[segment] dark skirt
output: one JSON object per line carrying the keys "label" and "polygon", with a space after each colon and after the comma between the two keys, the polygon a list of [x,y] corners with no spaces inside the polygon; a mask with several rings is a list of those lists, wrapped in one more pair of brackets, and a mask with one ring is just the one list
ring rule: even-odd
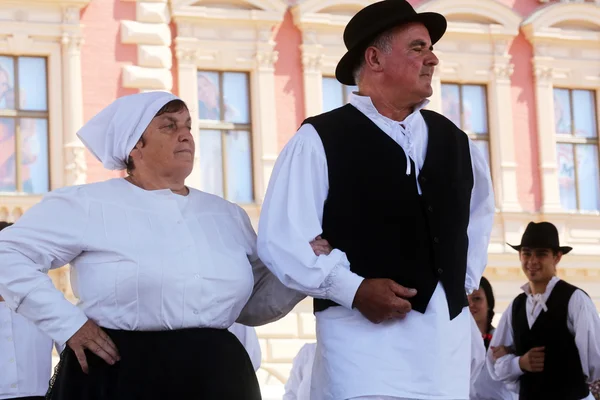
{"label": "dark skirt", "polygon": [[201,400],[260,400],[261,396],[257,378],[248,354],[237,338],[227,330],[206,328],[165,331],[120,331],[103,328],[117,346],[121,360],[111,367],[97,356],[86,351],[89,374],[83,373],[74,352],[67,346],[62,353],[45,399],[58,400]]}

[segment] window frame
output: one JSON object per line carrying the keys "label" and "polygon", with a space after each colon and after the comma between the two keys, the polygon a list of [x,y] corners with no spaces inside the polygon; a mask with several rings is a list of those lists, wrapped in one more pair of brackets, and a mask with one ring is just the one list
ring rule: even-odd
{"label": "window frame", "polygon": [[323,81],[326,79],[330,79],[335,81],[339,86],[341,90],[342,99],[342,103],[339,107],[349,104],[352,91],[348,89],[356,86],[347,86],[336,80],[335,76],[323,75],[321,79],[321,85],[322,89],[321,90],[322,112],[326,111],[324,108],[324,100],[325,94]]}
{"label": "window frame", "polygon": [[[250,154],[250,172],[251,180],[250,185],[252,189],[252,201],[249,203],[238,203],[244,205],[253,204],[256,200],[256,193],[254,173],[254,153],[253,134],[252,101],[250,75],[249,71],[214,70],[198,69],[197,74],[204,73],[216,73],[218,77],[219,103],[219,109],[220,111],[219,120],[212,120],[200,119],[198,114],[198,139],[200,140],[201,131],[205,130],[219,131],[221,142],[221,166],[223,174],[222,183],[223,198],[233,201],[228,199],[228,191],[227,187],[228,179],[226,136],[229,131],[245,131],[249,132]],[[243,73],[246,77],[246,84],[248,107],[248,123],[235,123],[225,121],[224,116],[225,110],[224,91],[223,91],[225,75],[229,73]]]}
{"label": "window frame", "polygon": [[[13,79],[14,83],[12,88],[15,92],[14,97],[15,109],[4,109],[0,108],[0,118],[10,118],[14,120],[15,150],[15,158],[16,170],[15,168],[16,190],[7,192],[0,190],[0,195],[41,195],[45,193],[28,193],[23,190],[23,183],[21,179],[21,139],[20,119],[43,119],[47,121],[47,156],[48,160],[47,165],[47,179],[49,191],[52,187],[52,178],[51,174],[52,162],[52,155],[50,143],[51,133],[50,117],[49,72],[49,63],[48,56],[20,55],[0,53],[0,57],[12,58],[13,64]],[[46,111],[42,111],[20,110],[20,96],[18,59],[22,58],[37,58],[44,59],[45,63],[46,95],[46,103],[47,107]]]}
{"label": "window frame", "polygon": [[[556,132],[556,126],[555,124],[554,135],[557,148],[559,144],[568,144],[572,145],[572,152],[574,164],[574,174],[575,190],[576,206],[575,210],[565,209],[565,211],[588,212],[600,211],[600,208],[596,210],[583,210],[581,207],[581,202],[579,190],[580,184],[578,174],[578,168],[577,145],[594,145],[596,149],[598,163],[597,167],[597,171],[600,175],[600,130],[598,126],[598,115],[596,111],[598,107],[597,98],[597,93],[594,89],[571,88],[559,86],[553,86],[553,95],[556,90],[567,90],[569,97],[569,102],[571,121],[570,119],[571,135],[560,134]],[[573,91],[584,91],[589,92],[592,96],[593,113],[596,129],[596,136],[592,138],[576,137],[576,126],[574,118],[574,114],[575,106],[573,96]],[[558,162],[558,152],[557,154],[557,164]],[[562,198],[560,200],[562,205]]]}
{"label": "window frame", "polygon": [[[174,39],[178,90],[179,96],[188,104],[192,119],[192,131],[196,141],[199,123],[197,116],[197,70],[249,72],[252,130],[252,169],[254,204],[243,207],[255,221],[265,195],[269,179],[280,149],[277,122],[273,112],[276,106],[274,65],[278,57],[273,38],[276,26],[283,22],[287,8],[287,4],[257,0],[250,7],[243,3],[233,9],[229,3],[224,2],[222,7],[207,7],[200,5],[172,4],[171,17],[177,31],[177,37]],[[197,187],[200,181],[199,160],[196,154],[193,171],[185,182],[191,187]],[[228,29],[222,29],[225,23]]]}

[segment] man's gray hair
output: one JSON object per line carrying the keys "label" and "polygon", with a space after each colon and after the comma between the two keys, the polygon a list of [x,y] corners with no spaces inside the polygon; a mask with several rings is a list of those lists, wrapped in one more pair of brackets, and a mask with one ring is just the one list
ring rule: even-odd
{"label": "man's gray hair", "polygon": [[[392,49],[392,42],[395,32],[395,28],[387,30],[380,34],[374,39],[373,39],[365,49],[365,52],[368,47],[373,47],[377,48],[386,54],[390,54]],[[360,76],[365,65],[364,50],[359,63],[355,68],[353,72],[353,76],[355,81],[355,85],[359,86]]]}

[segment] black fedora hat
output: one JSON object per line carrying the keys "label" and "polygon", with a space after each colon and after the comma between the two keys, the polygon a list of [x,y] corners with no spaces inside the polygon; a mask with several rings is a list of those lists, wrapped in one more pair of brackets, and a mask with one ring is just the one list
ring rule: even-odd
{"label": "black fedora hat", "polygon": [[431,12],[417,13],[411,5],[405,0],[384,0],[372,4],[359,11],[349,22],[344,31],[343,37],[347,52],[338,63],[336,70],[336,79],[344,85],[355,85],[353,73],[367,47],[378,35],[391,28],[405,24],[415,22],[421,23],[428,29],[432,44],[437,42],[446,31],[447,21],[443,15]]}
{"label": "black fedora hat", "polygon": [[522,237],[521,244],[515,245],[507,244],[517,251],[520,251],[522,247],[533,248],[531,249],[540,248],[551,249],[559,251],[565,254],[569,253],[572,249],[572,247],[559,245],[559,238],[557,229],[551,222],[542,222],[538,223],[530,222],[527,227]]}

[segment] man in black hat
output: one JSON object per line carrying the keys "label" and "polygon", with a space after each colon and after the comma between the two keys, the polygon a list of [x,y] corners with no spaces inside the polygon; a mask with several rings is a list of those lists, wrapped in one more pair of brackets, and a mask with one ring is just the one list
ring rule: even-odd
{"label": "man in black hat", "polygon": [[[350,95],[350,104],[306,120],[281,153],[273,171],[259,224],[258,247],[261,258],[283,283],[314,298],[318,346],[313,372],[311,400],[336,400],[389,397],[407,399],[469,399],[472,318],[467,308],[467,293],[477,288],[487,260],[487,248],[493,221],[494,203],[489,169],[483,155],[456,126],[440,114],[424,110],[432,93],[431,80],[437,60],[432,47],[446,31],[446,19],[438,13],[417,13],[406,0],[386,0],[369,5],[354,16],[345,28],[344,41],[348,50],[337,66],[336,77],[342,84],[358,86],[358,92]],[[315,256],[307,243],[320,234],[333,246],[331,253]]]}
{"label": "man in black hat", "polygon": [[[488,368],[493,378],[513,385],[521,400],[532,399],[548,399],[565,400],[594,399],[589,390],[588,383],[600,378],[600,318],[593,302],[582,290],[556,277],[556,268],[562,257],[571,251],[571,247],[559,245],[558,230],[549,222],[531,223],[526,228],[520,245],[510,246],[518,251],[523,271],[529,282],[521,288],[525,291],[515,298],[502,317],[491,343],[487,359]],[[503,349],[509,349],[512,354],[498,356]]]}

